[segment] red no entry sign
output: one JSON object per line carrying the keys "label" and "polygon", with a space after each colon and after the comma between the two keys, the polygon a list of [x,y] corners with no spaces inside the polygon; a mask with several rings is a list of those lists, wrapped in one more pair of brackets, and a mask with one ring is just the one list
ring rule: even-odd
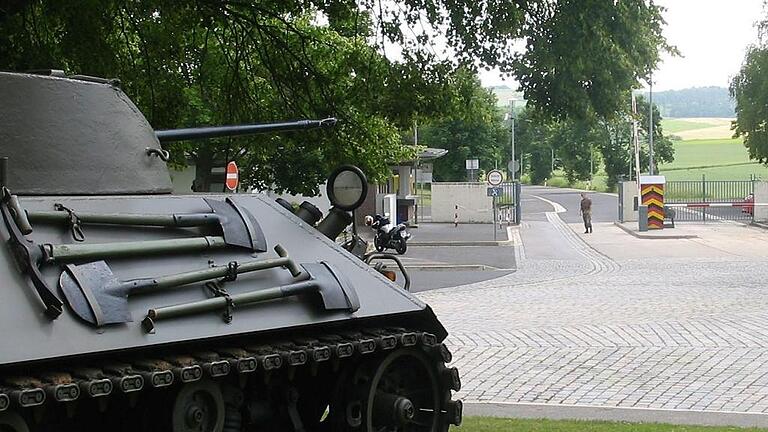
{"label": "red no entry sign", "polygon": [[227,164],[226,171],[226,178],[225,182],[226,186],[230,191],[234,191],[237,189],[239,181],[239,173],[238,168],[235,162],[233,160]]}

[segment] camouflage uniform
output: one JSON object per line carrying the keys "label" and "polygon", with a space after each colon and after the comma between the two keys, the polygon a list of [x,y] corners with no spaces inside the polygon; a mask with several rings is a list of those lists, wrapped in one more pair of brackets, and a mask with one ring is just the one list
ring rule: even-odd
{"label": "camouflage uniform", "polygon": [[591,199],[587,198],[586,196],[582,195],[582,199],[580,203],[580,209],[582,216],[585,228],[585,233],[591,233],[592,231],[591,209],[592,203]]}

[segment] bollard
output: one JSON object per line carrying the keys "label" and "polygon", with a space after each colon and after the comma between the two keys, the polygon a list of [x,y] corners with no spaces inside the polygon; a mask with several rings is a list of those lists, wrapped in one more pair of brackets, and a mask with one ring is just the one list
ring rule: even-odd
{"label": "bollard", "polygon": [[638,227],[640,232],[648,231],[648,207],[644,205],[638,205]]}
{"label": "bollard", "polygon": [[454,220],[454,227],[457,228],[458,226],[458,206],[456,203],[455,207]]}
{"label": "bollard", "polygon": [[522,191],[520,182],[515,182],[515,193],[514,197],[515,207],[515,224],[520,225],[522,217],[521,196]]}

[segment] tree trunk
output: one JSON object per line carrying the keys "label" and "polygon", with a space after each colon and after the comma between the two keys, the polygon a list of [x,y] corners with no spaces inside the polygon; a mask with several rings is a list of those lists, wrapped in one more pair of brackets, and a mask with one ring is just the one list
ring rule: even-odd
{"label": "tree trunk", "polygon": [[207,148],[200,148],[198,151],[194,159],[195,163],[195,178],[192,190],[198,192],[211,192],[210,188],[211,184],[211,171],[213,167],[215,153],[211,150]]}

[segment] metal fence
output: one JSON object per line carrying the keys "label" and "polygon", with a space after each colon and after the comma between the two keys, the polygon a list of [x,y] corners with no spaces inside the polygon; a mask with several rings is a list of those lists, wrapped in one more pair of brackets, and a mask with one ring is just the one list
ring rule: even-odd
{"label": "metal fence", "polygon": [[499,211],[496,220],[503,222],[515,224],[519,224],[521,217],[520,196],[521,186],[519,182],[508,182],[500,184],[502,191],[502,195],[496,199],[496,205]]}
{"label": "metal fence", "polygon": [[752,220],[753,208],[744,204],[753,193],[753,180],[737,180],[719,181],[707,180],[703,175],[701,180],[683,181],[668,181],[665,186],[664,195],[665,206],[670,206],[675,211],[675,221],[682,221],[701,222],[730,220],[745,221]]}

